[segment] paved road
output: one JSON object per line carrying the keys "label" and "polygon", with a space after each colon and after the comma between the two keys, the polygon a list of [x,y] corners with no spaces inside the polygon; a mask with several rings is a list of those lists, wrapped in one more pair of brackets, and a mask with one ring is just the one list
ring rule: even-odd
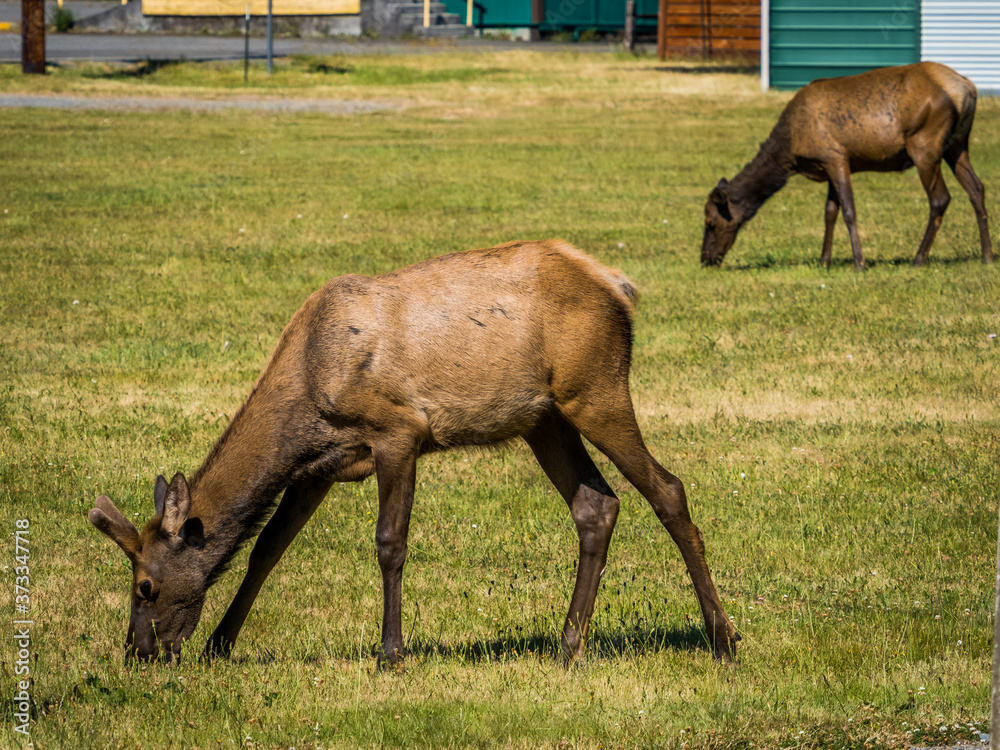
{"label": "paved road", "polygon": [[[46,37],[46,56],[48,61],[134,62],[146,60],[224,60],[243,59],[245,41],[240,37],[194,36],[138,34],[62,34],[48,33]],[[508,49],[543,49],[552,51],[562,49],[578,52],[610,52],[620,50],[620,44],[566,44],[489,41],[471,39],[419,42],[321,39],[289,39],[275,38],[274,54],[278,57],[296,54],[331,55],[414,53],[434,53],[458,49],[493,51]],[[20,34],[0,34],[0,63],[20,62]],[[258,60],[266,55],[266,41],[262,38],[250,38],[250,56]]]}
{"label": "paved road", "polygon": [[[242,59],[244,52],[244,38],[201,35],[114,34],[77,33],[63,34],[47,33],[46,38],[46,56],[48,61],[136,62],[146,60],[225,60]],[[572,50],[578,52],[614,51],[621,47],[613,44],[570,44],[509,42],[474,39],[432,40],[427,42],[355,39],[290,39],[277,38],[274,42],[274,54],[279,57],[294,54],[356,54],[431,53],[457,49],[479,49],[486,50],[521,49]],[[78,19],[116,6],[115,0],[65,0],[64,4]],[[0,32],[0,63],[20,62],[20,34]],[[0,22],[20,23],[20,2],[0,0]],[[262,38],[251,38],[250,45],[251,56],[256,59],[266,56],[266,41]],[[46,15],[50,18],[56,7],[56,2],[46,2]]]}

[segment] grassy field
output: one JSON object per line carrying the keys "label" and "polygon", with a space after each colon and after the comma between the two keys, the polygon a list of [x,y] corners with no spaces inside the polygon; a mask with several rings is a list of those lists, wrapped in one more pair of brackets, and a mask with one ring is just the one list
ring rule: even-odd
{"label": "grassy field", "polygon": [[[845,229],[838,225],[831,271],[819,266],[825,188],[797,177],[747,226],[721,269],[698,266],[703,204],[710,187],[754,156],[789,94],[760,94],[756,76],[626,56],[511,52],[282,60],[272,81],[257,67],[244,91],[239,64],[63,68],[40,80],[0,66],[0,92],[155,96],[366,99],[394,105],[390,110],[345,118],[319,114],[0,110],[0,510],[3,628],[0,650],[0,747],[25,746],[16,731],[15,532],[19,518],[30,523],[31,737],[36,748],[298,748],[402,747],[609,748],[891,748],[973,737],[987,728],[1000,442],[999,268],[981,266],[973,210],[949,172],[953,201],[926,269],[909,266],[926,222],[927,204],[916,174],[857,176],[855,187],[868,272],[853,273]],[[120,550],[85,521],[97,493],[107,494],[136,522],[151,516],[154,475],[195,470],[252,384],[285,323],[307,294],[338,273],[379,273],[447,251],[556,235],[627,272],[641,289],[632,384],[640,422],[654,454],[685,481],[720,592],[743,637],[736,670],[713,663],[680,555],[644,501],[603,459],[599,463],[624,500],[584,663],[566,671],[554,657],[575,568],[576,538],[568,511],[521,444],[500,452],[452,453],[422,459],[404,586],[404,630],[411,654],[401,674],[374,671],[382,599],[374,544],[375,482],[336,487],[268,581],[229,661],[129,669],[122,664],[130,567]],[[972,159],[1000,223],[1000,100],[982,98],[973,134]],[[238,586],[246,553],[212,591],[190,651],[199,651]]]}

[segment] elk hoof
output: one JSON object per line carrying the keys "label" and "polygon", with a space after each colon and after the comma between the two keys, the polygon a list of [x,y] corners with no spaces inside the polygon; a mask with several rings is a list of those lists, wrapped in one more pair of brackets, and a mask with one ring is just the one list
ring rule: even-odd
{"label": "elk hoof", "polygon": [[232,654],[233,642],[231,641],[213,637],[206,645],[203,654],[203,659],[210,661],[219,658],[227,658]]}
{"label": "elk hoof", "polygon": [[714,648],[714,655],[715,659],[721,662],[726,666],[731,666],[735,667],[737,664],[736,651],[737,653],[736,643],[743,639],[738,632],[734,631],[728,638]]}
{"label": "elk hoof", "polygon": [[401,673],[405,671],[405,660],[403,654],[398,650],[394,649],[390,654],[380,650],[377,662],[377,671],[384,672]]}

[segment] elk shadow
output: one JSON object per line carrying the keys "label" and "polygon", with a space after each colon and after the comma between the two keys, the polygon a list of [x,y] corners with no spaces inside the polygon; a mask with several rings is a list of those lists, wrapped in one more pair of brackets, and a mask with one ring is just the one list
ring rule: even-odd
{"label": "elk shadow", "polygon": [[[505,633],[494,639],[482,639],[447,645],[437,641],[422,638],[411,643],[408,650],[411,655],[420,659],[433,658],[455,659],[475,663],[530,656],[553,658],[561,656],[559,633],[534,631],[522,633]],[[687,652],[711,649],[703,629],[693,625],[673,628],[638,626],[603,629],[591,633],[587,646],[587,657],[593,659],[613,659],[638,656],[672,650]]]}

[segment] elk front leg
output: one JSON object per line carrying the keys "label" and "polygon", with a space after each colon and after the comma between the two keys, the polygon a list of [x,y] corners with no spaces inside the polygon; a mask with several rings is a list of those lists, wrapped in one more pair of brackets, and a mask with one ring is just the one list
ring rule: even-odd
{"label": "elk front leg", "polygon": [[856,222],[856,211],[849,169],[846,164],[839,164],[827,168],[831,190],[835,190],[842,212],[843,218],[849,234],[853,257],[855,271],[864,270],[865,264]]}
{"label": "elk front leg", "polygon": [[609,545],[619,510],[619,501],[607,484],[585,449],[578,431],[559,416],[549,415],[525,438],[543,469],[568,504],[578,533],[580,558],[577,577],[561,640],[562,657],[569,663],[584,655],[589,621],[593,613],[598,587],[605,568]]}
{"label": "elk front leg", "polygon": [[831,181],[828,185],[828,194],[825,209],[825,230],[821,261],[826,268],[830,267],[832,256],[832,247],[835,224],[840,209],[840,205],[834,185]]}
{"label": "elk front leg", "polygon": [[310,478],[290,485],[285,491],[280,503],[258,538],[249,557],[247,573],[234,599],[206,645],[205,656],[212,657],[229,654],[237,636],[267,576],[280,559],[285,550],[314,513],[330,488],[332,482],[324,478]]}
{"label": "elk front leg", "polygon": [[404,451],[389,451],[375,456],[375,469],[378,483],[379,507],[376,534],[377,555],[383,582],[383,613],[381,639],[381,651],[378,657],[379,668],[386,660],[391,666],[400,663],[403,657],[403,645],[401,615],[401,589],[402,573],[407,551],[408,530],[414,494],[417,452],[411,448]]}

